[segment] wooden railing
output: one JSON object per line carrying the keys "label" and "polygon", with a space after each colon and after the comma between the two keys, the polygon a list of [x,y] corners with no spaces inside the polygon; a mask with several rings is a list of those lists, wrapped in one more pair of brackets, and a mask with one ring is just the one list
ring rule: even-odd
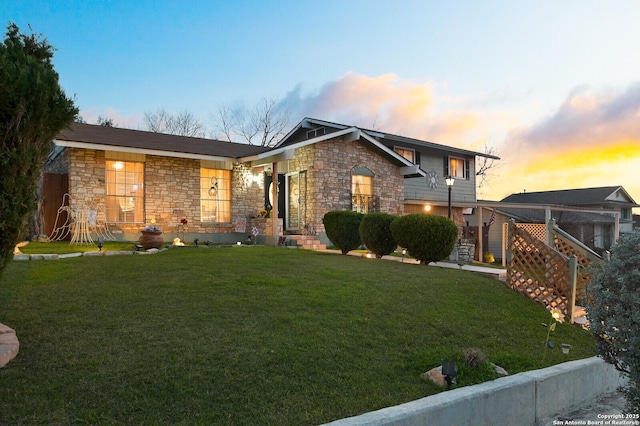
{"label": "wooden railing", "polygon": [[569,258],[554,248],[546,246],[545,242],[527,232],[525,229],[516,226],[515,221],[509,222],[509,259],[507,263],[507,284],[513,289],[548,308],[557,308],[561,310],[566,318],[573,322],[575,304],[577,269],[577,261],[575,257]]}
{"label": "wooden railing", "polygon": [[592,250],[580,241],[555,225],[555,220],[552,219],[548,225],[548,229],[551,234],[548,238],[549,241],[553,241],[553,245],[556,250],[568,257],[576,257],[578,265],[577,276],[576,299],[579,304],[583,305],[583,300],[586,287],[590,281],[590,276],[588,272],[588,268],[592,262],[597,262],[602,261],[602,257]]}

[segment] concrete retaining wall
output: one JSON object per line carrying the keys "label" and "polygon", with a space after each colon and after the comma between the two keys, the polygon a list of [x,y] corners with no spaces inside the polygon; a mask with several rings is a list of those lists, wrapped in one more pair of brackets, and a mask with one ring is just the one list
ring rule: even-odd
{"label": "concrete retaining wall", "polygon": [[575,408],[599,396],[613,392],[620,386],[624,384],[624,380],[615,368],[596,357],[564,363],[539,370],[519,374],[472,386],[455,389],[407,403],[357,416],[335,421],[328,424],[334,426],[371,426],[391,425],[395,426],[442,425],[486,425],[505,424],[534,425],[537,421]]}

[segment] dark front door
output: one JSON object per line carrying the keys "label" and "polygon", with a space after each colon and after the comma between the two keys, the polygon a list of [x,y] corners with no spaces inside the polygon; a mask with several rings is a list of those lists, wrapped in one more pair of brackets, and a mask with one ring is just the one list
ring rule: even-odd
{"label": "dark front door", "polygon": [[[285,187],[285,176],[282,174],[278,174],[278,201],[277,199],[278,218],[285,218],[286,196],[284,189]],[[269,204],[271,207],[273,202],[272,197],[272,175],[265,175],[265,210]]]}

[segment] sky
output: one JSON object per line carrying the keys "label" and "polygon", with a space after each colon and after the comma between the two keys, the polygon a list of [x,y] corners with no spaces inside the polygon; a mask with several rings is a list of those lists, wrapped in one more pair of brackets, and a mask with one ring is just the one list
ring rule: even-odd
{"label": "sky", "polygon": [[0,1],[0,17],[5,25],[13,21],[25,32],[41,34],[56,48],[54,64],[67,95],[74,97],[84,119],[94,124],[99,116],[111,118],[118,127],[144,128],[143,115],[163,109],[174,114],[188,110],[213,131],[212,119],[221,105],[253,105],[266,98],[278,99],[289,107],[291,126],[308,117],[358,126],[481,152],[489,148],[501,158],[489,172],[488,181],[478,192],[478,199],[499,200],[512,193],[622,185],[636,202],[640,202],[640,4],[638,0],[553,0],[533,1],[511,0],[459,1],[396,0],[246,1],[83,0]]}

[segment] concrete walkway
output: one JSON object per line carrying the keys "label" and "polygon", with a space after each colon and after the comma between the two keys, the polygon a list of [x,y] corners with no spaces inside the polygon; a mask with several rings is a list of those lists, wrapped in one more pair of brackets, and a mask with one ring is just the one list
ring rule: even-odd
{"label": "concrete walkway", "polygon": [[[489,277],[503,281],[506,281],[506,269],[483,266],[472,264],[459,264],[451,262],[432,262],[427,266],[434,266],[443,268],[458,269],[479,273]],[[383,256],[381,260],[387,260],[412,264],[419,265],[420,262],[412,258],[405,258],[397,256]],[[347,255],[361,257],[367,257],[367,253],[359,252],[349,252]],[[317,251],[337,254],[341,254],[340,250],[328,249],[323,250],[315,250]]]}

